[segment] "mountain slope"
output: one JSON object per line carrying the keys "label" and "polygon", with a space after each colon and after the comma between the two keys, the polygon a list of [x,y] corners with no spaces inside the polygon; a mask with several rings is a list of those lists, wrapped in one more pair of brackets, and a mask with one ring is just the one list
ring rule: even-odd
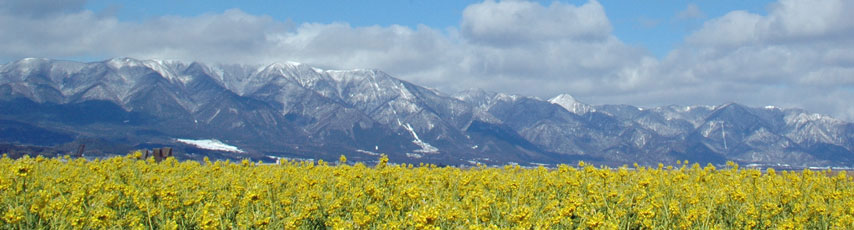
{"label": "mountain slope", "polygon": [[[449,95],[395,78],[377,70],[324,70],[297,63],[276,63],[264,66],[225,65],[117,58],[99,62],[83,63],[42,59],[24,59],[0,66],[0,129],[22,135],[0,135],[0,141],[17,144],[53,146],[70,151],[78,144],[97,142],[99,146],[118,146],[110,149],[116,151],[173,145],[189,157],[211,156],[225,158],[272,159],[268,156],[334,160],[342,153],[355,160],[375,160],[378,154],[386,154],[396,162],[429,162],[443,164],[569,163],[580,160],[613,165],[637,163],[650,164],[686,159],[695,162],[721,163],[727,160],[760,164],[804,166],[851,166],[854,162],[854,124],[797,109],[753,108],[733,103],[719,106],[669,106],[642,108],[626,105],[587,105],[566,94],[548,100],[473,89]],[[241,153],[202,150],[183,144],[175,139],[215,139],[246,151]]]}

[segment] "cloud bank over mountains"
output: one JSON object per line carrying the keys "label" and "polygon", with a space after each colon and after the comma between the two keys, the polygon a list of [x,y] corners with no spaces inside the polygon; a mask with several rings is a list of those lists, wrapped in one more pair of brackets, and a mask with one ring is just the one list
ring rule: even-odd
{"label": "cloud bank over mountains", "polygon": [[351,26],[345,22],[296,24],[264,15],[255,15],[236,9],[193,16],[161,16],[138,21],[123,21],[107,12],[94,12],[82,8],[86,1],[65,1],[58,5],[52,1],[0,2],[0,54],[0,61],[6,62],[25,57],[42,57],[66,59],[103,59],[120,56],[209,62],[258,64],[293,61],[336,69],[377,68],[408,81],[450,92],[470,88],[477,88],[549,98],[562,93],[569,93],[586,102],[595,104],[620,103],[647,106],[667,104],[717,104],[737,102],[755,106],[774,105],[785,107],[799,107],[854,121],[854,105],[849,100],[854,97],[854,22],[847,13],[854,11],[854,2],[842,0],[781,0],[769,6],[767,15],[735,10],[720,17],[707,18],[700,7],[692,6],[679,16],[688,19],[702,18],[706,22],[663,58],[654,57],[645,48],[625,43],[615,36],[605,8],[594,0],[579,5],[557,2],[547,5],[524,1],[486,1],[468,6],[463,12],[458,26],[447,28],[392,26]]}

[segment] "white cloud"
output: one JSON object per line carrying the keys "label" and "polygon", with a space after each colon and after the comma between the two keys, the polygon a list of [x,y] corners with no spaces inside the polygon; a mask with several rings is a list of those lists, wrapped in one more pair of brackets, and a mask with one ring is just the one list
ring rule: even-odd
{"label": "white cloud", "polygon": [[82,11],[43,18],[17,17],[13,15],[0,15],[0,27],[5,32],[0,35],[0,53],[4,53],[4,59],[14,59],[33,56],[57,58],[81,56],[127,56],[131,57],[194,60],[224,62],[257,62],[270,55],[268,49],[271,36],[275,34],[288,33],[288,23],[275,21],[271,17],[250,15],[238,10],[229,10],[219,14],[209,14],[193,17],[166,16],[142,22],[123,22],[111,17],[103,18],[90,11]]}
{"label": "white cloud", "polygon": [[194,60],[229,63],[238,60],[251,63],[263,61],[267,57],[274,55],[269,48],[277,34],[286,33],[291,27],[288,22],[275,21],[271,17],[250,15],[239,10],[232,9],[219,14],[207,14],[191,18],[170,16],[162,17],[140,23],[123,23],[114,28],[104,36],[103,43],[109,45],[108,49],[119,54],[129,54],[134,57],[147,58],[160,58]]}
{"label": "white cloud", "polygon": [[842,0],[809,1],[805,0],[781,0],[770,8],[768,15],[762,15],[741,11],[735,11],[708,21],[698,30],[686,38],[686,44],[670,53],[658,68],[661,74],[676,87],[721,86],[720,90],[703,90],[682,95],[688,98],[708,98],[718,101],[733,101],[755,105],[772,104],[805,108],[813,111],[832,114],[844,119],[853,120],[854,116],[851,112],[850,95],[854,94],[854,44],[854,21],[844,15],[854,9],[854,2]]}
{"label": "white cloud", "polygon": [[854,8],[854,2],[842,0],[826,0],[816,1],[794,0],[781,0],[777,3],[772,5],[769,15],[765,16],[743,11],[733,11],[721,17],[706,22],[703,28],[687,38],[688,43],[703,45],[744,45],[749,43],[760,42],[764,44],[799,42],[815,42],[820,40],[835,39],[846,40],[850,38],[854,29],[854,23],[849,14]]}
{"label": "white cloud", "polygon": [[705,23],[701,29],[688,36],[686,41],[693,44],[702,45],[706,44],[711,45],[737,45],[752,42],[759,40],[759,35],[757,29],[762,19],[762,16],[742,11],[733,11],[720,18],[713,19]]}
{"label": "white cloud", "polygon": [[685,9],[677,13],[676,18],[682,20],[688,20],[701,19],[706,17],[705,13],[695,4],[688,4]]}
{"label": "white cloud", "polygon": [[440,66],[453,65],[455,45],[450,42],[442,32],[425,26],[419,26],[415,29],[399,26],[380,27],[378,26],[354,28],[346,24],[335,23],[333,24],[303,24],[290,33],[277,35],[272,48],[279,51],[279,56],[271,56],[270,59],[297,59],[302,62],[337,68],[375,68],[394,73],[405,75],[432,71]]}
{"label": "white cloud", "polygon": [[580,6],[577,6],[555,2],[546,7],[534,2],[516,1],[510,1],[496,2],[488,0],[482,3],[471,5],[464,10],[461,25],[461,31],[466,38],[475,43],[483,43],[498,46],[502,46],[571,39],[586,39],[599,40],[606,39],[610,36],[611,28],[602,6],[597,1],[592,1]]}
{"label": "white cloud", "polygon": [[854,22],[850,14],[854,8],[854,2],[843,0],[826,0],[816,1],[794,0],[781,0],[779,3],[775,4],[770,15],[766,18],[758,29],[770,39],[775,39],[788,40],[802,38],[820,38],[842,34],[847,35],[851,35],[851,30],[854,29]]}
{"label": "white cloud", "polygon": [[508,92],[545,97],[549,97],[564,92],[591,95],[604,91],[610,91],[628,87],[636,82],[627,80],[634,76],[623,75],[644,62],[643,50],[624,44],[611,33],[611,26],[603,8],[597,1],[591,1],[579,6],[555,2],[548,6],[530,2],[514,1],[493,2],[488,1],[470,6],[464,10],[460,31],[462,42],[458,43],[462,51],[461,71],[456,74],[465,76],[446,83],[460,85],[464,87],[478,87]]}

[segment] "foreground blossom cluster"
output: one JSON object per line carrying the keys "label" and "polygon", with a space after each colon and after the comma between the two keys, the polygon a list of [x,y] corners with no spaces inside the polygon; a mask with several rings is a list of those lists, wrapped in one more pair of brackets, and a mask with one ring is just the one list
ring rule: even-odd
{"label": "foreground blossom cluster", "polygon": [[84,159],[28,157],[13,159],[4,156],[0,161],[0,229],[75,229],[98,228],[151,229],[499,229],[848,229],[854,226],[854,182],[843,172],[819,171],[782,172],[741,169],[733,162],[723,169],[686,163],[671,167],[599,168],[579,163],[578,167],[563,165],[555,169],[526,169],[515,166],[460,168],[425,165],[390,165],[384,156],[377,165],[370,167],[360,163],[348,165],[344,156],[337,164],[287,161],[276,165],[221,161],[214,162],[176,161],[173,157],[156,164],[152,159],[140,160],[138,153],[127,156],[88,161]]}

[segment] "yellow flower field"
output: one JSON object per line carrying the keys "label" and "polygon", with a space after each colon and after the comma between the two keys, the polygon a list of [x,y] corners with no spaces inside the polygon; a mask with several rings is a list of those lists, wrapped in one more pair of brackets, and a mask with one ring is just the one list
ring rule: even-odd
{"label": "yellow flower field", "polygon": [[362,164],[334,166],[340,163],[285,162],[279,165],[263,165],[250,163],[176,161],[173,157],[157,164],[152,160],[137,160],[138,155],[87,161],[83,159],[27,157],[14,160],[7,157],[0,158],[0,229],[258,229],[609,229],[851,229],[854,224],[854,182],[843,172],[815,171],[781,172],[740,169],[732,163],[723,169],[707,166],[681,164],[671,167],[643,168],[598,168],[580,163],[578,167],[563,165],[556,169],[527,169],[511,166],[501,168],[481,167],[466,169],[433,166],[389,165],[384,157],[376,167],[369,167]]}

